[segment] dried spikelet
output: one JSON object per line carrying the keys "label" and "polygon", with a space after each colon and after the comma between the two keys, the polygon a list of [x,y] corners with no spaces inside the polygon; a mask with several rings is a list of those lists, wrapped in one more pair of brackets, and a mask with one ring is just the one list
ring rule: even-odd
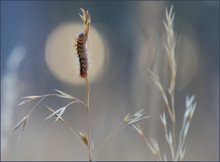
{"label": "dried spikelet", "polygon": [[86,78],[87,77],[88,65],[88,59],[87,55],[88,55],[86,47],[86,42],[88,38],[89,27],[91,22],[89,13],[83,9],[81,7],[82,14],[83,15],[79,14],[81,18],[84,25],[84,32],[80,34],[79,35],[76,41],[76,45],[75,43],[77,53],[79,58],[80,70],[80,75],[82,78]]}
{"label": "dried spikelet", "polygon": [[[59,117],[57,113],[55,114],[56,118],[59,118],[57,119],[63,122],[64,122],[64,119],[61,117]],[[48,110],[53,113],[56,111],[54,110],[47,105],[45,105]],[[47,120],[47,119],[48,118],[44,119]]]}
{"label": "dried spikelet", "polygon": [[53,117],[54,116],[56,116],[56,120],[54,121],[62,120],[61,117],[66,109],[66,107],[63,107],[59,109],[50,114],[45,120],[45,121]]}
{"label": "dried spikelet", "polygon": [[85,132],[79,132],[81,138],[85,145],[86,143],[87,147],[89,145],[88,140],[88,138]]}
{"label": "dried spikelet", "polygon": [[190,96],[192,97],[186,96],[186,109],[184,115],[182,126],[181,131],[180,129],[179,141],[177,151],[176,160],[183,160],[185,153],[184,145],[186,137],[188,133],[191,122],[196,106],[195,96],[194,95]]}
{"label": "dried spikelet", "polygon": [[[54,116],[56,116],[56,120],[54,121],[62,120],[62,118],[61,117],[67,108],[68,107],[73,104],[76,103],[81,103],[81,102],[76,100],[76,101],[69,102],[68,104],[63,107],[62,107],[55,111],[51,111],[54,112],[50,114],[45,120],[47,120],[53,117]],[[49,108],[48,105],[47,107]],[[48,109],[51,110],[53,109]]]}
{"label": "dried spikelet", "polygon": [[54,90],[60,94],[57,94],[58,97],[70,99],[76,99],[76,98],[62,91],[56,89]]}
{"label": "dried spikelet", "polygon": [[84,24],[84,33],[87,39],[88,36],[89,28],[89,27],[91,23],[91,21],[90,17],[89,12],[81,8],[80,8],[83,14],[84,15],[79,14],[80,18],[81,16],[82,21]]}
{"label": "dried spikelet", "polygon": [[18,138],[18,142],[22,136],[22,135],[27,124],[28,118],[29,120],[29,115],[27,115],[17,123],[17,125],[11,130],[15,131],[20,127],[22,126],[20,134]]}
{"label": "dried spikelet", "polygon": [[144,119],[151,117],[149,116],[144,116],[145,112],[144,113],[144,109],[142,109],[140,110],[135,113],[131,115],[129,114],[131,113],[127,114],[123,119],[125,123],[126,122],[128,125],[132,125],[138,123]]}
{"label": "dried spikelet", "polygon": [[22,97],[28,100],[23,101],[17,105],[20,106],[27,103],[39,98],[43,97],[41,96],[25,96],[27,97]]}
{"label": "dried spikelet", "polygon": [[165,128],[167,126],[166,117],[165,113],[164,113],[160,115],[160,118],[163,125]]}
{"label": "dried spikelet", "polygon": [[164,20],[164,25],[166,30],[167,38],[165,45],[164,44],[165,48],[168,58],[168,62],[171,70],[171,74],[169,90],[170,95],[174,95],[175,86],[176,78],[176,69],[177,71],[176,64],[175,53],[176,41],[175,39],[173,26],[175,14],[173,11],[173,7],[172,5],[169,11],[166,8],[165,16],[166,14],[165,22]]}
{"label": "dried spikelet", "polygon": [[22,98],[29,99],[33,100],[41,97],[42,96],[27,96]]}
{"label": "dried spikelet", "polygon": [[24,124],[27,119],[28,121],[29,116],[28,115],[26,116],[17,123],[17,124],[13,129],[13,131],[17,130],[20,126]]}

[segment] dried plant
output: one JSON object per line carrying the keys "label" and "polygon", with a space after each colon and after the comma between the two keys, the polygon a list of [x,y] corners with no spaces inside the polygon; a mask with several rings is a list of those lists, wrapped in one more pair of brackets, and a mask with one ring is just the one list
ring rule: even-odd
{"label": "dried plant", "polygon": [[[85,151],[87,151],[89,161],[92,161],[93,159],[92,153],[94,148],[94,144],[91,135],[91,130],[90,126],[91,122],[90,115],[90,106],[89,102],[90,96],[90,86],[88,70],[89,65],[88,64],[88,55],[86,47],[86,43],[88,39],[89,29],[91,22],[89,12],[81,8],[82,14],[78,14],[81,18],[84,25],[84,32],[80,34],[77,39],[75,39],[74,43],[76,48],[76,52],[78,56],[79,60],[80,70],[80,77],[85,80],[86,86],[86,103],[77,98],[60,90],[55,89],[56,93],[41,95],[37,95],[24,97],[25,100],[17,105],[21,106],[27,103],[37,101],[27,115],[17,123],[13,130],[14,131],[21,127],[21,131],[20,135],[18,139],[22,136],[23,132],[32,113],[39,105],[42,101],[48,97],[53,96],[70,100],[68,104],[56,110],[52,109],[50,106],[46,105],[44,106],[52,113],[46,117],[45,121],[54,117],[55,118],[55,122],[59,121],[63,123],[77,139],[81,144]],[[84,108],[86,108],[87,120],[87,131],[79,131],[79,133],[72,128],[62,117],[64,113],[69,107],[75,103],[79,103],[83,105]],[[144,119],[148,118],[150,116],[144,116],[144,110],[140,110],[133,115],[128,114],[125,118],[119,129],[106,137],[103,141],[99,148],[101,148],[113,135],[126,126],[132,125],[135,129],[141,131],[141,128],[138,123]]]}
{"label": "dried plant", "polygon": [[89,161],[92,161],[92,151],[90,134],[90,108],[89,104],[90,90],[90,86],[89,77],[87,73],[88,69],[88,59],[87,54],[86,43],[88,39],[88,36],[90,24],[91,22],[89,12],[81,8],[83,15],[81,15],[79,14],[81,18],[84,25],[84,32],[79,35],[76,42],[76,48],[79,59],[80,65],[80,76],[85,79],[86,85],[86,96],[87,100],[86,103],[87,111],[87,115],[88,131],[87,129],[88,137],[84,132],[83,135],[84,135],[83,137],[81,132],[80,135],[85,144],[88,146],[89,152]]}
{"label": "dried plant", "polygon": [[[88,53],[86,48],[86,44],[88,39],[89,29],[91,22],[89,12],[81,8],[82,14],[80,16],[84,25],[84,32],[80,34],[75,41],[76,51],[79,59],[80,69],[80,74],[81,78],[85,80],[86,88],[86,102],[83,101],[71,95],[59,90],[55,89],[55,93],[48,94],[42,95],[37,95],[24,97],[25,100],[18,104],[20,106],[30,102],[36,102],[28,114],[19,121],[14,128],[14,131],[21,127],[21,132],[19,138],[20,139],[33,111],[37,108],[42,101],[48,97],[54,96],[65,99],[69,100],[68,104],[56,110],[47,105],[44,106],[52,113],[45,118],[45,121],[54,117],[56,122],[59,121],[63,123],[77,139],[81,144],[84,149],[88,154],[88,160],[91,161],[93,160],[93,154],[94,144],[91,136],[90,97],[90,86],[88,68],[89,68],[88,61]],[[185,153],[185,141],[192,119],[196,106],[195,96],[186,96],[186,108],[183,119],[182,127],[179,134],[178,143],[176,141],[176,127],[175,100],[175,96],[176,74],[177,70],[175,56],[175,50],[176,42],[173,28],[174,18],[173,7],[171,7],[170,10],[165,12],[166,17],[164,23],[166,31],[166,36],[165,49],[170,72],[171,73],[168,87],[164,87],[158,75],[156,74],[148,68],[150,74],[153,81],[157,87],[160,92],[165,103],[167,112],[163,112],[160,116],[161,121],[164,129],[165,134],[165,138],[169,146],[169,149],[171,154],[172,160],[183,160]],[[136,131],[144,141],[149,149],[153,154],[156,160],[160,161],[167,160],[168,153],[167,152],[162,156],[158,141],[155,139],[149,138],[149,139],[145,136],[142,128],[140,122],[150,117],[145,115],[144,109],[142,109],[133,114],[127,114],[119,126],[119,128],[114,131],[105,138],[98,148],[99,151],[107,141],[114,135],[124,128],[130,126]],[[87,120],[87,126],[86,131],[75,131],[62,117],[65,112],[69,107],[76,103],[82,104],[86,110]],[[172,130],[167,129],[170,123]],[[168,122],[167,117],[169,117],[171,122]]]}
{"label": "dried plant", "polygon": [[[25,104],[31,102],[38,100],[27,115],[17,123],[17,124],[13,129],[13,131],[17,130],[20,126],[21,128],[21,132],[19,138],[20,139],[27,124],[27,122],[29,118],[32,113],[44,99],[50,96],[56,96],[61,98],[65,98],[71,101],[66,105],[62,107],[55,111],[50,107],[46,105],[47,109],[52,113],[44,120],[47,120],[53,117],[55,117],[55,121],[61,121],[71,132],[79,140],[83,147],[86,145],[88,151],[89,161],[92,161],[92,149],[91,145],[90,128],[90,109],[89,102],[90,90],[90,86],[88,72],[88,61],[86,45],[87,39],[88,41],[89,27],[91,22],[89,12],[81,8],[82,14],[83,15],[79,14],[82,20],[84,27],[84,32],[80,34],[74,43],[76,47],[76,51],[78,55],[79,59],[80,67],[80,75],[84,80],[85,78],[86,88],[86,102],[84,102],[75,97],[68,94],[62,91],[56,89],[54,90],[58,93],[41,95],[29,96],[23,98],[27,99],[18,104],[20,106]],[[83,105],[86,109],[87,111],[87,132],[83,132],[79,131],[79,135],[62,117],[62,116],[67,109],[69,107],[75,103],[79,103]]]}
{"label": "dried plant", "polygon": [[55,89],[56,93],[57,92],[59,93],[41,95],[35,96],[28,96],[23,98],[27,99],[18,104],[20,106],[24,105],[24,104],[38,100],[34,105],[30,111],[24,118],[19,121],[13,129],[13,131],[17,130],[20,127],[22,127],[21,132],[19,138],[21,137],[25,128],[27,124],[27,122],[30,117],[35,109],[38,108],[39,104],[45,99],[48,97],[53,96],[54,96],[70,100],[72,101],[68,103],[68,104],[61,108],[55,111],[51,108],[49,106],[45,105],[46,107],[51,113],[45,120],[47,120],[53,117],[56,117],[55,121],[59,121],[58,120],[64,123],[76,137],[78,136],[76,132],[74,131],[72,127],[69,126],[69,125],[62,117],[63,114],[67,108],[68,107],[73,104],[75,103],[79,103],[86,107],[86,104],[82,101],[77,98],[59,90]]}
{"label": "dried plant", "polygon": [[123,120],[120,125],[119,128],[114,131],[106,137],[100,145],[98,149],[99,152],[100,150],[107,141],[117,133],[124,128],[128,126],[132,126],[137,131],[141,134],[142,134],[145,139],[146,139],[146,138],[143,133],[141,126],[138,124],[145,119],[149,118],[151,116],[144,116],[145,114],[144,109],[142,109],[138,111],[132,115],[129,112],[123,119]]}
{"label": "dried plant", "polygon": [[[165,103],[167,112],[170,119],[171,123],[172,130],[168,130],[168,122],[166,112],[163,112],[160,116],[161,121],[164,128],[165,138],[169,146],[171,154],[172,160],[176,161],[179,160],[183,160],[185,154],[185,150],[184,145],[185,141],[191,122],[196,106],[195,96],[194,95],[190,97],[188,95],[186,98],[186,108],[183,119],[182,127],[179,134],[179,139],[177,144],[176,141],[176,124],[175,101],[175,93],[176,77],[177,69],[175,55],[175,51],[176,41],[173,28],[174,20],[174,16],[173,7],[172,5],[169,11],[166,8],[164,24],[166,31],[166,41],[164,45],[166,53],[168,63],[170,71],[170,79],[168,88],[165,88],[162,83],[157,74],[156,74],[148,68],[150,74],[153,81],[160,92]],[[153,154],[154,154],[156,160],[167,160],[167,153],[164,154],[163,158],[162,158],[159,146],[157,140],[152,140],[151,138],[151,143],[148,142],[146,138],[143,134],[143,132],[136,128],[135,129],[143,138]]]}

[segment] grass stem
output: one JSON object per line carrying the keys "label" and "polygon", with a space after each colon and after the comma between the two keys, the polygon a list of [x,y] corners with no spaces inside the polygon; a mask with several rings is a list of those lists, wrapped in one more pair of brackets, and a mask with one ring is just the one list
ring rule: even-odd
{"label": "grass stem", "polygon": [[89,157],[89,161],[92,161],[92,154],[91,139],[91,128],[90,124],[91,125],[90,110],[90,83],[88,77],[85,78],[86,84],[86,97],[87,113],[87,118],[88,134],[88,141]]}

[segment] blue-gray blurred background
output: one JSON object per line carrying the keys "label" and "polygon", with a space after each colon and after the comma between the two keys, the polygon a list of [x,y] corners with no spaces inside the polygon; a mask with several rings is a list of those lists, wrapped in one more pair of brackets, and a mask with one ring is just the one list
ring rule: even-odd
{"label": "blue-gray blurred background", "polygon": [[[147,115],[152,115],[152,117],[141,122],[145,135],[149,138],[157,138],[163,152],[169,152],[159,115],[166,109],[160,93],[151,79],[147,70],[149,66],[153,71],[157,72],[164,84],[169,79],[167,75],[168,71],[164,49],[165,31],[163,23],[165,16],[165,8],[170,7],[171,3],[164,1],[117,1],[74,1],[1,1],[1,160],[86,160],[87,156],[76,138],[60,123],[55,123],[51,120],[46,122],[42,121],[51,113],[43,106],[47,104],[55,109],[59,108],[68,103],[68,100],[52,97],[46,99],[32,115],[20,141],[16,142],[20,132],[11,133],[11,130],[16,123],[26,115],[34,104],[30,103],[21,107],[16,106],[19,102],[23,101],[22,97],[30,95],[40,95],[50,93],[54,93],[54,89],[58,89],[84,100],[85,100],[85,88],[84,81],[79,77],[77,57],[73,43],[78,34],[84,30],[79,16],[80,7],[87,9],[90,13],[92,21],[88,46],[90,66],[92,120],[92,134],[95,150],[99,146],[105,137],[117,128],[127,113],[133,113],[144,108]],[[185,160],[219,160],[219,28],[219,1],[192,1],[186,2],[178,1],[172,3],[175,11],[174,27],[177,43],[176,49],[177,71],[177,82],[175,100],[177,119],[177,132],[179,132],[185,107],[185,96],[196,94],[197,108],[186,141],[187,148]],[[134,129],[127,127],[119,132],[108,141],[101,149],[94,152],[94,159],[99,160],[154,160],[151,152]],[[63,117],[78,131],[86,130],[86,118],[84,109],[77,103],[66,111]]]}

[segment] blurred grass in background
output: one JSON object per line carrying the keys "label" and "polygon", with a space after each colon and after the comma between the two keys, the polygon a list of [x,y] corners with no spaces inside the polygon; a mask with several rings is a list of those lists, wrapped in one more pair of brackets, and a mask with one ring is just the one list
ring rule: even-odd
{"label": "blurred grass in background", "polygon": [[[118,127],[124,116],[129,112],[133,112],[145,108],[147,115],[153,116],[140,124],[144,127],[145,136],[158,138],[163,145],[163,149],[168,146],[164,142],[163,129],[158,115],[165,107],[159,92],[150,78],[146,68],[150,67],[162,76],[162,80],[166,85],[167,75],[167,66],[164,61],[165,54],[163,42],[165,35],[163,21],[166,6],[170,6],[170,2],[130,1],[123,2],[99,1],[92,2],[50,1],[1,1],[1,142],[1,160],[87,160],[87,155],[85,155],[79,143],[62,124],[56,124],[42,121],[49,113],[42,102],[40,107],[31,118],[20,142],[16,143],[17,134],[12,134],[10,130],[18,120],[26,114],[31,105],[26,105],[22,108],[15,107],[23,96],[51,93],[54,89],[58,89],[83,99],[85,98],[85,89],[83,81],[79,79],[77,57],[73,45],[73,39],[78,36],[82,28],[82,24],[78,15],[80,7],[87,9],[91,13],[92,27],[88,48],[90,63],[90,72],[92,81],[91,98],[93,137],[96,148],[101,143],[105,136]],[[176,56],[177,60],[177,76],[176,101],[177,125],[180,129],[183,113],[185,109],[185,95],[196,94],[197,107],[186,142],[187,148],[185,160],[219,160],[219,37],[219,1],[193,1],[191,2],[174,2],[175,20],[174,28],[177,36]],[[95,152],[95,159],[100,160],[153,160],[152,155],[133,129],[127,128],[117,134],[107,142],[100,152]],[[85,127],[85,113],[79,105],[75,105],[63,116],[77,131]],[[54,107],[58,108],[64,105],[66,101],[56,98],[49,98],[44,102]]]}

